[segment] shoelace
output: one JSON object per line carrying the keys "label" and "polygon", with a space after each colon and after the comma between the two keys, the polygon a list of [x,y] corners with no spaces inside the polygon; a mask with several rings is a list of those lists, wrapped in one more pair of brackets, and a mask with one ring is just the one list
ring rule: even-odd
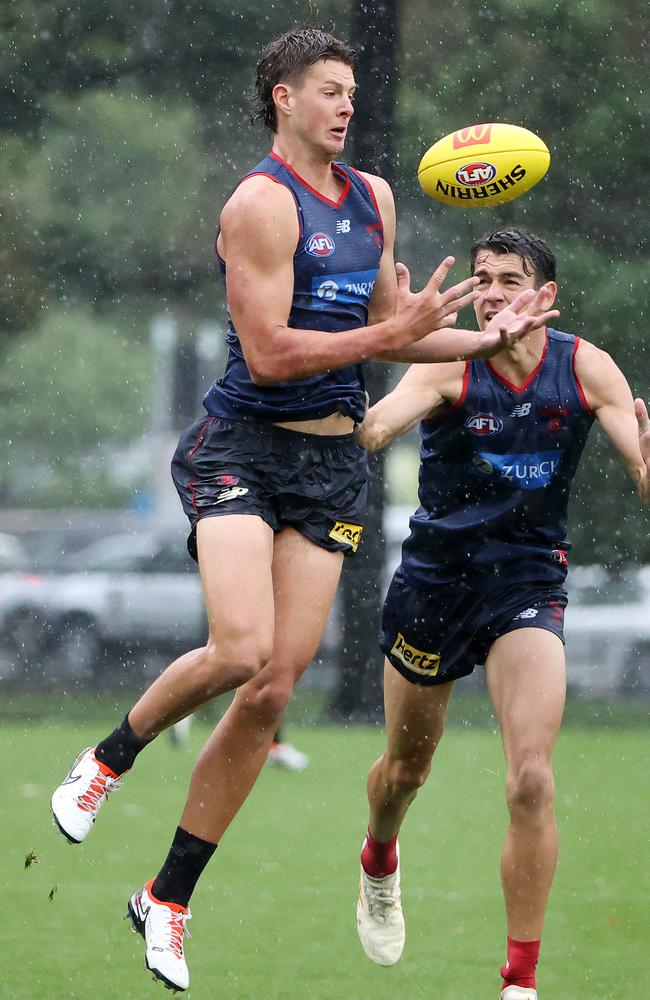
{"label": "shoelace", "polygon": [[178,958],[184,958],[183,937],[191,938],[191,936],[185,922],[189,919],[189,914],[173,913],[170,922],[170,946]]}
{"label": "shoelace", "polygon": [[101,803],[101,800],[106,797],[113,791],[119,790],[121,783],[119,778],[113,778],[100,772],[93,778],[85,792],[77,797],[77,803],[81,809],[90,812],[95,811]]}
{"label": "shoelace", "polygon": [[368,911],[371,916],[381,918],[385,921],[388,917],[391,911],[397,906],[399,898],[394,886],[390,887],[377,887],[367,883],[364,888],[368,906]]}
{"label": "shoelace", "polygon": [[167,950],[171,950],[178,959],[184,959],[183,937],[192,938],[186,924],[191,917],[191,912],[182,913],[171,910],[167,907],[163,907],[164,913],[161,913],[159,919],[153,921],[149,917],[149,936],[148,945],[152,947]]}

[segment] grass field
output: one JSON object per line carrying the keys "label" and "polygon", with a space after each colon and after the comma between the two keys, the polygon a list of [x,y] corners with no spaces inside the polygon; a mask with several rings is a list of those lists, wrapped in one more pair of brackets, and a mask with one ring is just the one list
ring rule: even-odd
{"label": "grass field", "polygon": [[[268,769],[211,863],[195,895],[188,952],[192,983],[188,997],[248,1000],[497,1000],[504,934],[497,861],[505,824],[500,741],[492,729],[452,727],[445,736],[431,779],[412,810],[401,837],[407,945],[403,961],[389,970],[368,963],[357,942],[354,918],[358,857],[366,817],[365,773],[383,745],[379,729],[293,728],[293,740],[312,757],[311,767],[300,775]],[[107,1000],[169,996],[142,970],[143,946],[122,918],[128,896],[158,869],[179,815],[192,762],[208,729],[196,726],[188,746],[176,751],[164,737],[142,756],[122,791],[108,803],[88,843],[78,848],[67,845],[49,824],[49,791],[65,773],[75,752],[101,735],[107,726],[2,722],[3,765],[0,790],[3,818],[2,882],[4,919],[0,996],[17,1000]],[[650,878],[648,862],[650,736],[640,728],[609,730],[568,727],[561,735],[556,754],[561,859],[549,911],[539,973],[540,1000],[614,1000],[650,997]],[[25,858],[33,850],[40,860],[25,869]]]}

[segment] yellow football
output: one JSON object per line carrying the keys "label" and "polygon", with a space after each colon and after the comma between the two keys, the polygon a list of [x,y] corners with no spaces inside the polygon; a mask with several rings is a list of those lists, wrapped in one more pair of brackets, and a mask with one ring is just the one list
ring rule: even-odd
{"label": "yellow football", "polygon": [[536,134],[522,127],[504,123],[487,123],[465,127],[445,136],[430,147],[421,159],[418,169],[418,179],[425,193],[445,204],[467,208],[498,206],[510,202],[529,190],[543,178],[549,168],[550,154],[546,145]]}

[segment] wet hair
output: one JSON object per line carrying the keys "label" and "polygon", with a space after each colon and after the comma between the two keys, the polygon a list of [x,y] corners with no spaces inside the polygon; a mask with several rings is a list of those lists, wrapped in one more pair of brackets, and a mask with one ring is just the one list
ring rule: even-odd
{"label": "wet hair", "polygon": [[277,116],[275,104],[273,100],[273,89],[280,81],[297,83],[308,68],[321,59],[331,59],[339,61],[354,69],[356,62],[355,52],[345,43],[326,32],[312,27],[289,31],[268,43],[263,49],[257,68],[254,103],[255,111],[251,121],[261,121],[265,127],[274,132],[277,131]]}
{"label": "wet hair", "polygon": [[548,281],[556,281],[556,259],[547,245],[541,238],[521,227],[508,227],[484,235],[473,244],[470,251],[471,271],[474,272],[477,254],[482,250],[505,254],[512,253],[522,257],[525,274],[535,276],[536,285],[540,285]]}

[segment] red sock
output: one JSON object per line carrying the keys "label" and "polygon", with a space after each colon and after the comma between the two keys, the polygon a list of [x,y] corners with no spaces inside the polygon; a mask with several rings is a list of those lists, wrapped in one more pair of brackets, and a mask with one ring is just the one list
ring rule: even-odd
{"label": "red sock", "polygon": [[530,941],[518,941],[507,936],[507,963],[499,970],[503,980],[502,989],[510,985],[515,985],[526,988],[536,989],[536,969],[538,961],[540,948],[540,940]]}
{"label": "red sock", "polygon": [[375,841],[368,830],[361,854],[361,861],[364,871],[372,878],[383,878],[396,872],[398,862],[397,851],[397,835],[386,842]]}

